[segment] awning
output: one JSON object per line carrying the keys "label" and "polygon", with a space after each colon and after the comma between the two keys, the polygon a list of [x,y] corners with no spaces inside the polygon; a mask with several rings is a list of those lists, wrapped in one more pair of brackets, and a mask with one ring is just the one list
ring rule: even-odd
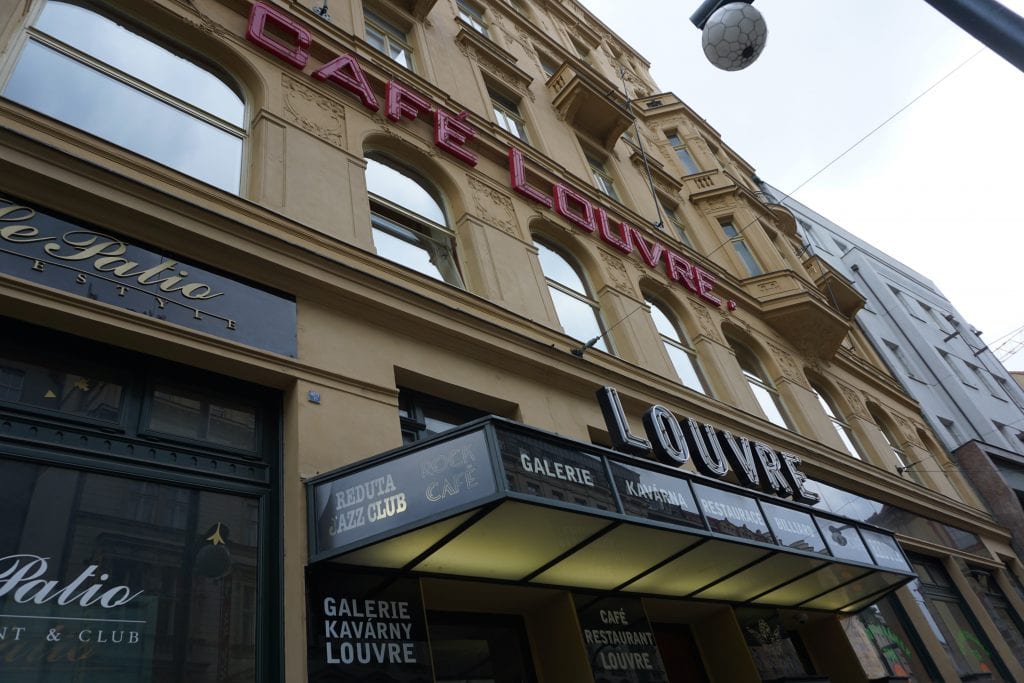
{"label": "awning", "polygon": [[525,584],[854,613],[915,577],[894,535],[877,527],[815,511],[810,507],[566,438],[496,417],[487,417],[420,442],[317,477],[307,481],[311,560],[432,575],[484,578]]}

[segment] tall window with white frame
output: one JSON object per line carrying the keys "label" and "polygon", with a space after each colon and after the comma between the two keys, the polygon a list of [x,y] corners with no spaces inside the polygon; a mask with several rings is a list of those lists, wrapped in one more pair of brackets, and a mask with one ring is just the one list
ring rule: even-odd
{"label": "tall window with white frame", "polygon": [[13,72],[1,92],[4,97],[126,149],[229,192],[238,193],[240,189],[246,106],[235,88],[224,77],[187,56],[187,52],[164,43],[162,38],[129,28],[122,19],[76,4],[51,0],[47,2],[31,27]]}
{"label": "tall window with white frame", "polygon": [[370,9],[365,7],[364,16],[367,42],[394,61],[410,70],[414,70],[413,52],[406,32],[396,24]]}
{"label": "tall window with white frame", "polygon": [[778,392],[774,385],[768,377],[756,356],[746,347],[730,340],[731,346],[746,380],[764,415],[770,422],[786,429],[792,429]]}
{"label": "tall window with white frame", "polygon": [[726,238],[733,248],[748,273],[750,277],[761,275],[764,271],[752,252],[742,234],[735,226],[731,220],[722,219],[719,222]]}
{"label": "tall window with white frame", "polygon": [[604,160],[600,158],[594,153],[590,151],[585,151],[585,155],[593,178],[596,186],[602,193],[618,202],[619,197],[616,191],[613,178],[607,168]]}
{"label": "tall window with white frame", "polygon": [[495,119],[499,127],[524,142],[529,142],[525,120],[521,113],[517,101],[495,88],[489,86],[488,91]]}
{"label": "tall window with white frame", "polygon": [[666,136],[675,153],[677,158],[682,165],[687,175],[697,174],[702,171],[694,159],[688,148],[679,136],[677,131],[669,131]]}
{"label": "tall window with white frame", "polygon": [[910,461],[892,430],[891,430],[885,417],[874,405],[868,405],[869,413],[877,426],[881,435],[891,452],[897,464],[896,469],[900,475],[909,475],[911,479],[918,483],[922,483],[921,474],[917,468],[926,466],[923,462]]}
{"label": "tall window with white frame", "polygon": [[681,383],[686,387],[702,394],[708,394],[706,385],[700,370],[696,354],[679,326],[674,323],[663,307],[651,299],[645,298],[651,309],[651,314],[664,346]]}
{"label": "tall window with white frame", "polygon": [[844,446],[851,456],[859,460],[864,460],[863,454],[858,445],[852,430],[846,420],[841,416],[830,396],[816,385],[811,384],[812,389],[816,395],[819,403],[831,422]]}
{"label": "tall window with white frame", "polygon": [[693,246],[686,229],[675,208],[669,206],[662,201],[661,205],[663,213],[679,241],[688,246]]}
{"label": "tall window with white frame", "polygon": [[609,353],[609,349],[603,337],[604,330],[600,318],[599,305],[590,292],[577,268],[570,264],[569,260],[555,249],[536,239],[534,243],[538,250],[541,267],[560,323],[565,333],[584,343],[598,336],[599,338],[593,347]]}
{"label": "tall window with white frame", "polygon": [[487,22],[484,15],[484,9],[479,5],[469,0],[457,0],[457,9],[458,17],[468,24],[472,28],[483,36],[489,35]]}
{"label": "tall window with white frame", "polygon": [[371,224],[374,246],[380,256],[430,277],[462,288],[463,282],[457,265],[454,234],[448,226],[442,204],[435,190],[415,173],[384,155],[369,154],[366,159],[367,164],[366,179],[370,202]]}

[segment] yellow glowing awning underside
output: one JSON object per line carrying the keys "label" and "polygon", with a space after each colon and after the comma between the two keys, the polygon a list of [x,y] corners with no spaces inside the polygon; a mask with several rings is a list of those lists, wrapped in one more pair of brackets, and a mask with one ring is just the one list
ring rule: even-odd
{"label": "yellow glowing awning underside", "polygon": [[[617,591],[640,595],[847,612],[856,612],[915,576],[891,534],[865,524],[819,515],[809,508],[715,483],[684,472],[654,470],[658,466],[491,417],[439,437],[309,481],[312,559],[428,575],[467,577],[594,591]],[[809,542],[785,543],[782,532],[767,533],[753,541],[750,532],[709,518],[703,504],[705,497],[718,494],[748,503],[763,514],[768,528],[773,514],[797,516],[814,536]],[[685,524],[650,511],[665,508],[665,497],[642,512],[627,498],[620,474],[641,471],[691,496],[674,502],[701,510]],[[536,482],[562,475],[563,488],[540,488],[515,470],[517,458],[527,463],[526,452],[561,463],[532,478]],[[839,557],[859,543],[864,556],[857,560]],[[583,469],[592,466],[591,485],[580,484]],[[611,497],[603,499],[597,489],[607,482]],[[466,481],[476,482],[467,492]]]}

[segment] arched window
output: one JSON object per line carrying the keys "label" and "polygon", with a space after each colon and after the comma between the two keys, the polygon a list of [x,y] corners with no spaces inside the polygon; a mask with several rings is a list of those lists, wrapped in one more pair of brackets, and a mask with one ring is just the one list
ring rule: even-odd
{"label": "arched window", "polygon": [[912,479],[920,483],[922,478],[914,466],[920,466],[918,462],[911,462],[900,446],[900,443],[888,423],[887,419],[875,405],[868,404],[869,413],[876,424],[882,437],[887,444],[896,462],[896,469],[900,475],[909,474]]}
{"label": "arched window", "polygon": [[454,251],[454,235],[447,225],[445,214],[440,201],[431,187],[412,172],[383,156],[375,155],[367,158],[366,179],[370,202],[372,232],[375,249],[380,256],[428,276],[459,287],[463,286]]}
{"label": "arched window", "polygon": [[682,331],[672,320],[660,305],[648,298],[647,302],[651,308],[651,314],[665,348],[681,382],[686,387],[703,394],[708,392],[700,370],[695,351],[691,347]]}
{"label": "arched window", "polygon": [[584,342],[600,337],[593,346],[608,353],[608,348],[602,336],[603,330],[600,321],[598,302],[591,295],[580,274],[565,257],[543,243],[535,240],[535,245],[538,249],[540,262],[559,321],[566,334]]}
{"label": "arched window", "polygon": [[832,423],[840,439],[849,453],[854,457],[860,460],[864,459],[863,454],[858,446],[853,433],[848,423],[843,418],[828,394],[812,383],[811,387],[815,394],[822,408]]}
{"label": "arched window", "polygon": [[780,397],[777,390],[769,379],[757,357],[747,348],[734,342],[730,342],[745,378],[758,403],[767,419],[778,426],[791,429]]}
{"label": "arched window", "polygon": [[240,187],[245,105],[237,93],[218,75],[184,55],[103,14],[71,3],[49,0],[28,32],[29,36],[2,96],[222,189],[237,193]]}

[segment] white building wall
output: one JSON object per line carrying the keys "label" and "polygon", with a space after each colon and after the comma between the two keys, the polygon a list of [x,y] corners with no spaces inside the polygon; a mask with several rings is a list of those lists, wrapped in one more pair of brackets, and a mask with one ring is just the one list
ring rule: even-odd
{"label": "white building wall", "polygon": [[764,187],[794,213],[798,220],[798,229],[810,253],[819,256],[851,280],[868,301],[856,318],[866,336],[910,395],[916,399],[942,445],[950,452],[973,439],[1024,455],[1024,393],[972,327],[932,281],[772,187]]}

